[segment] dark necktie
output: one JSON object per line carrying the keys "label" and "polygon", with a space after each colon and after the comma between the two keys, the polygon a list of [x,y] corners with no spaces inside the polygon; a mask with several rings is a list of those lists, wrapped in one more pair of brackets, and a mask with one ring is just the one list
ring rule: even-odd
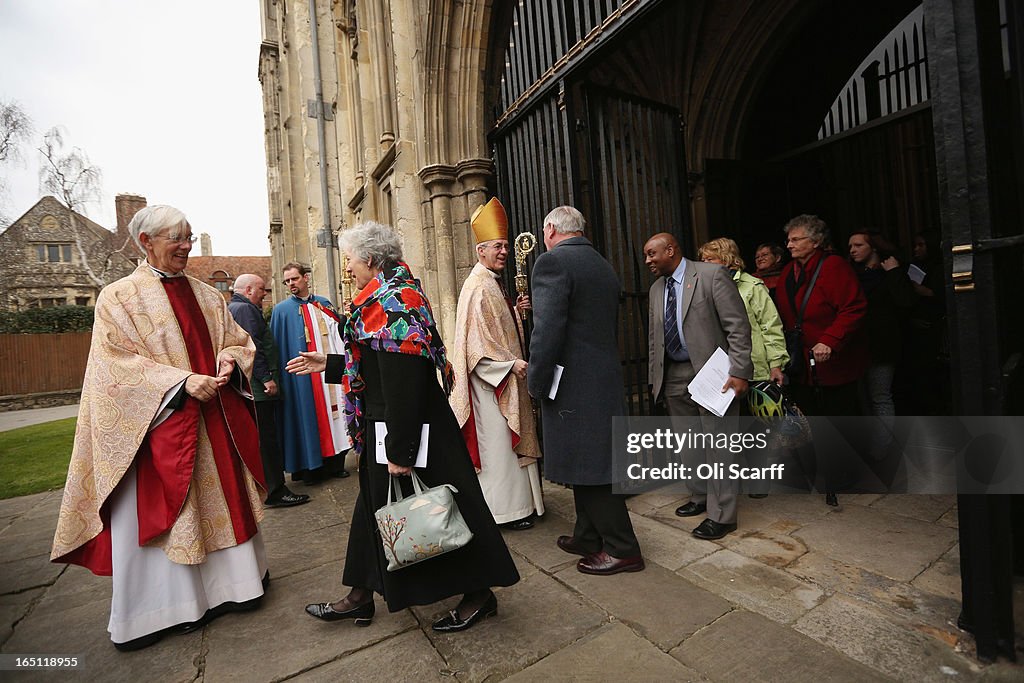
{"label": "dark necktie", "polygon": [[672,277],[666,277],[667,299],[664,320],[665,318],[664,343],[666,355],[673,361],[680,362],[689,360],[689,356],[685,349],[679,334],[678,326],[676,284]]}

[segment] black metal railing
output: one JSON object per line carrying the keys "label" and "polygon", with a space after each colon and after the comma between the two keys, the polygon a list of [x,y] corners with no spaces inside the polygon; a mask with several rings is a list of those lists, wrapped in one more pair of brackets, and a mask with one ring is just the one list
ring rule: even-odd
{"label": "black metal railing", "polygon": [[857,74],[849,80],[826,114],[816,137],[821,140],[858,127],[870,121],[890,115],[929,100],[929,88],[927,72],[927,55],[923,26],[923,12],[920,6],[912,12],[870,53]]}

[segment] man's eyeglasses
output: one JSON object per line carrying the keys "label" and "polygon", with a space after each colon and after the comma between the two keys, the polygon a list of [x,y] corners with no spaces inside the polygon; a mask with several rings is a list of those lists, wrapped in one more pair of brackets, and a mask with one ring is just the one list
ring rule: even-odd
{"label": "man's eyeglasses", "polygon": [[810,236],[800,236],[796,237],[790,237],[787,239],[787,243],[795,243],[809,239],[810,239]]}
{"label": "man's eyeglasses", "polygon": [[173,237],[161,235],[157,235],[153,238],[161,238],[173,243],[182,244],[186,243],[193,244],[197,242],[198,238],[192,235],[179,237]]}

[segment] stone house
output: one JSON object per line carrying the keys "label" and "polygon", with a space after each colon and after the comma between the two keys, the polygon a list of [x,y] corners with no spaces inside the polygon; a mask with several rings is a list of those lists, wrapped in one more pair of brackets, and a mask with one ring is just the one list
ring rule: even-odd
{"label": "stone house", "polygon": [[132,272],[143,255],[127,232],[127,225],[138,210],[146,206],[146,198],[137,195],[121,194],[115,198],[117,224],[115,232],[68,208],[52,196],[45,196],[0,234],[0,309],[9,310],[67,305],[93,306],[103,286]]}

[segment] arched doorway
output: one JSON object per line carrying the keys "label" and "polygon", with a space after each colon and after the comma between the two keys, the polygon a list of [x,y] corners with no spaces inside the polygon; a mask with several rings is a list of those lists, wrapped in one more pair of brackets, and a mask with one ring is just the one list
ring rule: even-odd
{"label": "arched doorway", "polygon": [[[574,203],[589,218],[591,239],[617,270],[622,284],[620,348],[632,414],[650,413],[646,373],[646,292],[651,281],[639,253],[646,236],[665,229],[677,232],[693,257],[695,244],[716,235],[731,235],[750,253],[759,241],[779,239],[782,224],[795,213],[819,213],[831,224],[839,242],[855,227],[885,227],[907,245],[914,232],[937,228],[962,251],[991,231],[974,234],[947,194],[950,179],[957,183],[956,197],[973,152],[969,141],[938,158],[935,149],[947,149],[933,132],[933,121],[956,117],[953,99],[940,97],[937,110],[915,80],[917,100],[909,106],[881,109],[872,98],[865,121],[820,139],[818,133],[858,68],[919,4],[913,0],[862,3],[740,2],[589,1],[580,3],[520,3],[501,5],[494,13],[488,94],[495,124],[489,136],[496,164],[497,192],[509,205],[513,231],[539,231],[544,213],[559,203]],[[981,56],[966,48],[932,66],[927,83],[944,83],[971,68],[991,67],[999,44],[1017,44],[1019,22],[1001,1],[980,2],[977,16],[947,2],[925,2],[917,30],[917,53],[910,33],[909,53],[893,54],[895,78],[919,77],[927,37],[982,46]],[[981,315],[953,340],[954,361],[968,342],[993,333],[1001,342],[986,362],[990,394],[1021,343],[1013,341],[1003,295],[993,287],[982,294]],[[1022,177],[1019,139],[1003,131],[1007,144],[993,151],[996,132],[986,141],[1006,174],[991,186],[983,177],[981,191],[999,194],[999,208],[1007,217],[1020,215],[1019,198],[1006,190],[1004,177]],[[980,124],[996,110],[1019,122],[1021,105],[1006,94],[1020,93],[1011,58],[1004,83],[988,83],[986,95],[990,108],[973,113]],[[1012,249],[984,260],[987,277],[1006,279],[1019,258],[1019,220],[1014,238],[988,247]],[[964,315],[979,307],[975,292],[951,305]],[[957,403],[987,401],[986,411],[1001,411],[1002,399],[991,401],[974,392]],[[958,272],[950,248],[945,265],[948,274]],[[943,21],[951,24],[946,32],[934,33]]]}

